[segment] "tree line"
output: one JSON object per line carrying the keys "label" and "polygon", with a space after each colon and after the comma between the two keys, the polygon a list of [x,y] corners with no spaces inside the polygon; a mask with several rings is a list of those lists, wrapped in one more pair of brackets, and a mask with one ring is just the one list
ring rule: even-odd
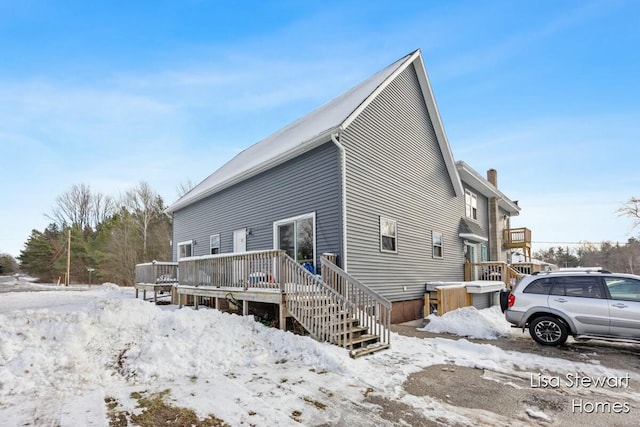
{"label": "tree line", "polygon": [[144,181],[117,199],[91,190],[89,185],[73,185],[70,190],[57,197],[51,213],[46,216],[52,221],[44,230],[33,230],[18,258],[20,270],[47,282],[64,282],[67,267],[68,238],[70,234],[70,283],[95,283],[112,282],[122,285],[131,285],[134,280],[135,264],[155,260],[171,260],[171,218],[164,213],[166,207],[162,198]]}
{"label": "tree line", "polygon": [[[588,242],[581,243],[579,247],[575,249],[559,247],[553,247],[535,252],[532,257],[562,267],[599,267],[614,272],[634,274],[640,274],[640,240],[632,237],[624,244],[603,242],[598,245]],[[632,197],[617,210],[618,215],[630,218],[632,222],[632,229],[640,228],[640,198]]]}
{"label": "tree line", "polygon": [[599,267],[614,272],[634,274],[640,274],[640,241],[634,238],[630,238],[626,243],[622,244],[618,243],[604,242],[597,244],[586,242],[581,243],[579,247],[575,248],[561,247],[553,247],[535,252],[532,257],[539,260],[562,267]]}

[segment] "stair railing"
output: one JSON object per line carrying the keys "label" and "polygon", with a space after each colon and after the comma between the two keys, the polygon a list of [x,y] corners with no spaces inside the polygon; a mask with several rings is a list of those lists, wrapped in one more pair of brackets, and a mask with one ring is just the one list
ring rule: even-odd
{"label": "stair railing", "polygon": [[351,317],[357,319],[360,325],[368,327],[370,334],[379,335],[381,344],[390,344],[391,302],[374,291],[340,268],[332,262],[323,257],[321,260],[321,268],[323,281],[338,294],[342,296],[348,303]]}
{"label": "stair railing", "polygon": [[286,294],[286,300],[287,310],[316,340],[329,342],[346,348],[348,343],[343,337],[348,328],[349,320],[349,305],[345,298],[323,283],[321,278],[311,273],[284,252],[280,256],[280,282],[283,290]]}

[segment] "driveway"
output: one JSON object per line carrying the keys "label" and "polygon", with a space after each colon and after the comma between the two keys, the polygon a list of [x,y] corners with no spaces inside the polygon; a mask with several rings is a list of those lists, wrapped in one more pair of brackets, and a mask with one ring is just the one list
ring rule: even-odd
{"label": "driveway", "polygon": [[[600,341],[577,342],[570,339],[566,345],[559,347],[546,347],[536,344],[525,331],[521,336],[517,335],[495,340],[467,339],[472,342],[492,345],[507,351],[522,353],[523,359],[532,354],[545,357],[565,359],[569,361],[593,363],[620,371],[620,375],[604,378],[609,383],[607,387],[597,386],[583,382],[577,384],[575,375],[580,373],[544,372],[537,374],[510,375],[495,371],[458,366],[454,364],[431,366],[410,376],[404,384],[404,389],[408,395],[429,397],[457,408],[467,408],[482,424],[482,414],[486,414],[487,425],[496,425],[496,416],[504,421],[504,425],[619,426],[637,426],[640,413],[640,344],[619,343]],[[445,338],[454,340],[463,339],[457,336],[418,331],[416,323],[392,325],[391,330],[402,335],[423,338]],[[439,423],[414,417],[411,425],[433,426]],[[389,411],[393,411],[393,402],[386,402]],[[372,402],[385,407],[385,402]],[[394,408],[401,412],[407,408]]]}

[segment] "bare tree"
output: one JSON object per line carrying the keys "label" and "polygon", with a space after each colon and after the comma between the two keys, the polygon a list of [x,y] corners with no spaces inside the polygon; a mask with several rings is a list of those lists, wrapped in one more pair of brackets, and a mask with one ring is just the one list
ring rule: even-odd
{"label": "bare tree", "polygon": [[617,210],[619,216],[626,216],[632,218],[633,221],[632,226],[632,230],[640,226],[640,199],[635,197],[631,197],[624,205]]}
{"label": "bare tree", "polygon": [[190,179],[185,182],[182,182],[177,186],[176,190],[178,197],[179,198],[183,196],[192,190],[195,186],[193,182]]}
{"label": "bare tree", "polygon": [[154,220],[162,216],[163,214],[162,200],[159,195],[152,190],[148,183],[142,181],[138,186],[126,192],[124,202],[126,207],[132,215],[132,220],[140,232],[142,240],[142,256],[146,261],[148,249],[149,233],[150,226]]}
{"label": "bare tree", "polygon": [[78,185],[74,184],[71,189],[56,198],[56,204],[53,209],[52,216],[46,215],[62,228],[73,226],[77,226],[83,229],[90,226],[91,218],[91,211],[92,199],[90,187],[84,184]]}
{"label": "bare tree", "polygon": [[55,206],[53,207],[51,215],[45,215],[50,219],[54,221],[61,229],[69,227],[75,226],[82,230],[89,228],[94,229],[107,218],[112,215],[115,209],[115,204],[112,198],[99,193],[93,193],[89,185],[82,184],[78,185],[73,185],[70,190],[57,197]]}
{"label": "bare tree", "polygon": [[93,227],[96,227],[114,214],[116,210],[116,205],[114,200],[111,196],[106,196],[100,193],[93,194],[92,221]]}

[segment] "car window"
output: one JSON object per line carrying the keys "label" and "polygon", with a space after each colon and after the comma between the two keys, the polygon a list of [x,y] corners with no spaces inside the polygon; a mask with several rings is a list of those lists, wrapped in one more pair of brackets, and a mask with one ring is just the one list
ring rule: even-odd
{"label": "car window", "polygon": [[553,283],[551,279],[547,278],[541,278],[530,283],[523,291],[523,293],[540,294],[548,295],[551,289]]}
{"label": "car window", "polygon": [[619,300],[640,301],[640,280],[620,277],[605,277],[605,282],[606,284],[612,299]]}
{"label": "car window", "polygon": [[585,276],[579,276],[557,277],[553,278],[553,286],[550,293],[552,295],[558,295],[572,297],[595,298],[604,298],[600,281],[598,277],[583,275]]}

